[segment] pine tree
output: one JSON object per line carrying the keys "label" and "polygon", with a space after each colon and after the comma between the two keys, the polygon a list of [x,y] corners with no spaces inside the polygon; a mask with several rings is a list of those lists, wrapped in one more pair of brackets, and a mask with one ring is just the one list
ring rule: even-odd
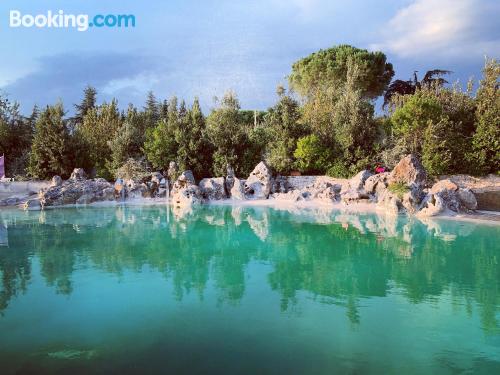
{"label": "pine tree", "polygon": [[153,127],[157,124],[160,119],[160,106],[153,92],[149,91],[147,96],[146,103],[144,108],[144,112],[146,117],[146,126],[149,128]]}
{"label": "pine tree", "polygon": [[167,119],[161,119],[155,127],[147,129],[146,134],[146,139],[144,145],[144,152],[148,160],[152,164],[154,168],[159,169],[166,170],[170,162],[176,160],[178,149],[178,144],[175,138],[175,135],[178,127],[179,113],[177,106],[177,98],[173,97],[168,104],[169,109]]}
{"label": "pine tree", "polygon": [[180,114],[179,119],[180,119],[175,136],[176,142],[178,143],[177,162],[180,169],[183,170],[189,169],[193,171],[195,177],[200,178],[207,176],[209,173],[209,169],[211,153],[211,148],[205,136],[205,119],[201,110],[198,98],[195,98],[191,109],[183,115],[183,105],[181,104]]}
{"label": "pine tree", "polygon": [[96,100],[97,92],[95,88],[91,86],[87,86],[84,90],[84,95],[82,100],[80,104],[75,104],[75,116],[71,119],[72,127],[76,127],[82,124],[84,118],[90,110],[96,107]]}
{"label": "pine tree", "polygon": [[40,115],[36,122],[35,133],[31,150],[28,171],[33,178],[44,179],[50,178],[54,175],[59,175],[64,178],[69,177],[73,164],[72,158],[73,154],[71,147],[71,141],[69,131],[63,119],[64,114],[63,105],[60,103],[53,106],[48,106]]}
{"label": "pine tree", "polygon": [[109,144],[114,138],[122,124],[122,120],[117,107],[117,103],[114,99],[111,103],[105,103],[96,108],[92,108],[85,116],[82,124],[78,129],[77,136],[85,146],[89,157],[97,176],[107,178],[112,178],[112,173],[108,168],[111,161],[111,151]]}
{"label": "pine tree", "polygon": [[480,83],[476,98],[477,104],[476,116],[477,128],[473,138],[473,151],[472,158],[476,164],[474,169],[476,173],[496,173],[500,171],[500,93],[499,89],[500,65],[498,61],[493,59],[487,60],[483,71],[483,78]]}

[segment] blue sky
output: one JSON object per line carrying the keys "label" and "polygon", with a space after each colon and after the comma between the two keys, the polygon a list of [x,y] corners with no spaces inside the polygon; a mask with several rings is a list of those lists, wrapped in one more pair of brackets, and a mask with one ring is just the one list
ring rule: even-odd
{"label": "blue sky", "polygon": [[[500,58],[500,2],[496,0],[276,0],[231,1],[153,0],[148,1],[128,0],[3,0],[0,5],[0,27],[2,47],[0,51],[0,90],[12,99],[21,102],[23,112],[29,112],[34,104],[44,105],[62,99],[67,109],[80,100],[83,88],[89,83],[98,89],[100,101],[117,97],[122,108],[130,102],[142,106],[147,91],[153,90],[158,97],[165,98],[176,95],[189,101],[198,95],[206,113],[212,105],[214,96],[221,96],[228,88],[236,91],[244,108],[264,109],[275,103],[275,86],[286,81],[292,62],[319,49],[345,43],[372,50],[383,50],[394,65],[397,78],[408,79],[414,70],[422,72],[432,68],[448,69],[455,72],[450,79],[463,81],[472,76],[479,78],[485,55]],[[12,8],[28,14],[45,13],[49,10],[80,14],[135,14],[137,21],[136,27],[127,29],[91,29],[86,32],[64,29],[9,28],[9,12]]]}

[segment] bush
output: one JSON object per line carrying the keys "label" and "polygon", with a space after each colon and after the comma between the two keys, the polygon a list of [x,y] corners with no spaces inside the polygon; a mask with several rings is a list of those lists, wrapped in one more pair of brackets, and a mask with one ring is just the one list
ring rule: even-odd
{"label": "bush", "polygon": [[297,147],[294,153],[294,157],[296,158],[297,167],[301,172],[308,173],[323,173],[327,170],[329,161],[331,158],[331,153],[329,149],[324,146],[317,135],[313,134],[300,138],[297,142]]}
{"label": "bush", "polygon": [[389,184],[388,189],[390,192],[398,196],[399,199],[402,199],[403,197],[410,189],[406,184],[402,183],[391,183],[393,184]]}
{"label": "bush", "polygon": [[115,178],[120,178],[126,180],[131,179],[135,181],[142,181],[149,177],[151,173],[145,162],[138,160],[132,159],[128,159],[124,164],[115,171]]}

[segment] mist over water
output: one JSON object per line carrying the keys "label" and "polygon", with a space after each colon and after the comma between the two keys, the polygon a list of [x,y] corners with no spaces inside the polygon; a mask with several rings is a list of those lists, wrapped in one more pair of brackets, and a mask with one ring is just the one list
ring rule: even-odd
{"label": "mist over water", "polygon": [[182,373],[303,373],[320,374],[343,373],[444,373],[470,372],[489,374],[500,372],[500,226],[445,220],[422,221],[371,214],[348,213],[326,209],[275,209],[267,207],[205,206],[190,210],[178,210],[162,206],[122,206],[106,208],[62,209],[38,212],[0,211],[0,373],[101,373],[105,374]]}

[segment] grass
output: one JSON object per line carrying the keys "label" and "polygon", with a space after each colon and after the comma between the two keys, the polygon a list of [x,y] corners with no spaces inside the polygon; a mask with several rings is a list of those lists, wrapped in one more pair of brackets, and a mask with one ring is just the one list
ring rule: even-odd
{"label": "grass", "polygon": [[406,184],[402,183],[393,183],[388,186],[388,190],[392,193],[398,196],[399,199],[402,199],[405,194],[410,190],[408,186]]}

